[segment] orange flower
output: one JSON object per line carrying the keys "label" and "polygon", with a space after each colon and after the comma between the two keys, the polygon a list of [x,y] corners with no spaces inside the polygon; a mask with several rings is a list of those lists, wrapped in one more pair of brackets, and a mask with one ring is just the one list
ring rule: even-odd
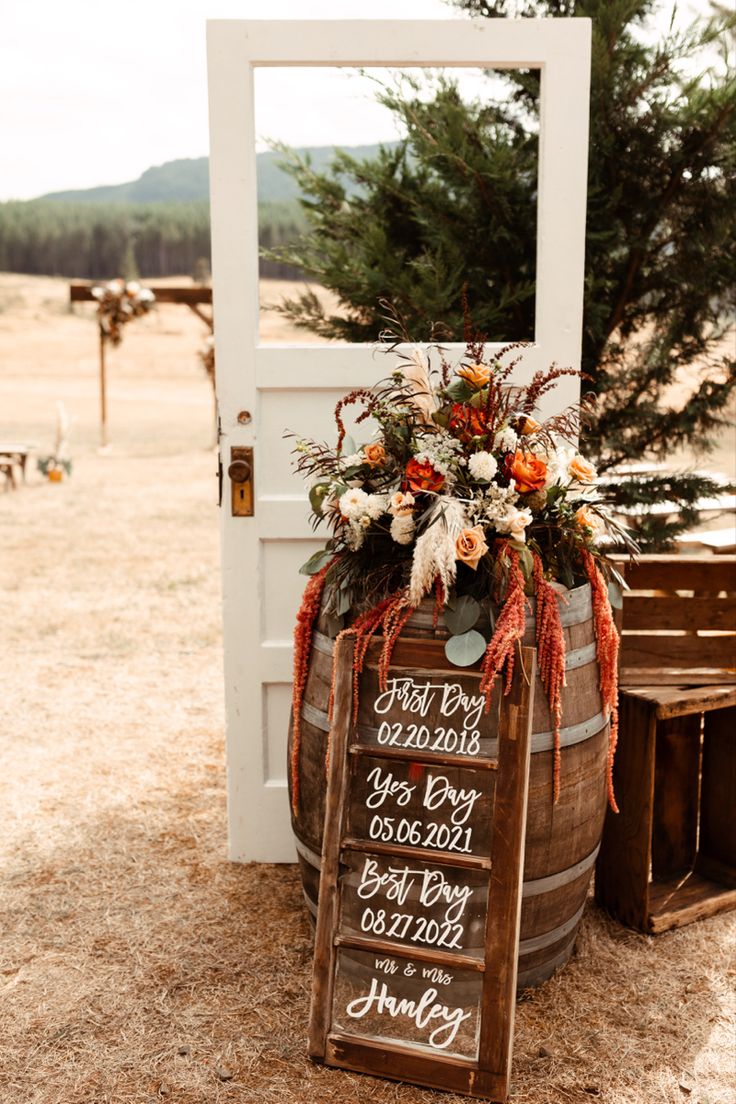
{"label": "orange flower", "polygon": [[580,527],[589,529],[591,533],[594,537],[602,534],[605,530],[605,525],[600,515],[591,510],[587,507],[583,506],[576,510],[574,516],[576,522]]}
{"label": "orange flower", "polygon": [[488,547],[482,526],[478,525],[472,528],[463,529],[456,540],[456,559],[476,570],[479,562],[483,555],[488,551]]}
{"label": "orange flower", "polygon": [[568,473],[570,477],[578,482],[585,484],[593,484],[597,478],[597,472],[595,466],[577,453],[570,461],[568,465]]}
{"label": "orange flower", "polygon": [[515,480],[516,490],[521,494],[543,489],[546,480],[547,468],[546,462],[529,452],[517,451],[511,456],[507,457],[506,464],[506,475]]}
{"label": "orange flower", "polygon": [[540,423],[532,417],[527,415],[528,416],[523,416],[517,429],[518,434],[522,436],[526,435],[527,436],[536,433],[540,428]]}
{"label": "orange flower", "polygon": [[384,446],[379,442],[375,442],[364,447],[362,451],[366,462],[372,467],[382,466],[386,458],[386,454]]}
{"label": "orange flower", "polygon": [[403,493],[399,491],[394,494],[391,499],[389,505],[388,512],[395,517],[400,516],[406,516],[412,514],[415,503],[414,496],[410,493]]}
{"label": "orange flower", "polygon": [[449,424],[449,431],[460,440],[467,443],[474,437],[483,437],[488,435],[490,430],[488,414],[484,408],[476,408],[468,404],[460,403],[454,403],[451,409]]}
{"label": "orange flower", "polygon": [[405,472],[405,482],[409,490],[415,493],[420,493],[424,491],[436,492],[441,489],[445,481],[445,476],[439,472],[428,462],[420,462],[415,457],[408,462]]}
{"label": "orange flower", "polygon": [[481,363],[476,363],[467,366],[463,366],[458,369],[456,374],[472,386],[478,390],[487,385],[490,379],[490,369],[485,365]]}

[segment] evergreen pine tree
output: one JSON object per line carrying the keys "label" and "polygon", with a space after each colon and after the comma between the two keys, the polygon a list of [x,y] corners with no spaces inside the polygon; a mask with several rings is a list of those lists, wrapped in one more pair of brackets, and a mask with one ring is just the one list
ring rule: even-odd
{"label": "evergreen pine tree", "polygon": [[[533,0],[510,14],[503,0],[457,0],[458,6],[477,16],[589,16],[593,22],[591,125],[582,367],[600,398],[590,440],[602,473],[623,463],[664,459],[680,446],[706,452],[714,430],[722,427],[736,382],[736,359],[723,340],[733,322],[735,300],[736,80],[718,60],[703,72],[704,51],[727,53],[736,19],[721,6],[684,33],[671,30],[655,43],[641,33],[657,5],[651,0]],[[338,151],[329,171],[314,172],[308,160],[286,153],[286,162],[301,187],[308,230],[296,244],[278,250],[278,256],[337,294],[341,312],[331,315],[309,291],[283,305],[289,319],[324,336],[366,341],[377,338],[384,324],[379,299],[391,299],[419,341],[428,334],[432,320],[443,319],[453,337],[462,336],[461,288],[466,284],[475,324],[490,340],[529,339],[533,331],[537,143],[533,123],[539,99],[539,71],[501,73],[507,95],[465,104],[453,80],[438,76],[431,99],[411,79],[381,90],[379,98],[403,124],[407,137],[368,161]],[[689,472],[675,476],[616,479],[613,491],[621,507],[669,501],[679,504],[680,516],[668,524],[651,515],[639,527],[648,548],[661,547],[694,521],[698,499],[723,488]],[[673,382],[693,379],[687,398],[672,405],[666,397]]]}

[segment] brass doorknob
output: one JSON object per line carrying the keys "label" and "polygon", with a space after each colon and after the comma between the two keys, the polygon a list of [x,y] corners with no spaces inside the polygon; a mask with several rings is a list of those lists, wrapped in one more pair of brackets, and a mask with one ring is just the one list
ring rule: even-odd
{"label": "brass doorknob", "polygon": [[228,468],[228,474],[231,480],[236,483],[243,483],[248,481],[251,476],[251,465],[246,461],[241,459],[232,461]]}

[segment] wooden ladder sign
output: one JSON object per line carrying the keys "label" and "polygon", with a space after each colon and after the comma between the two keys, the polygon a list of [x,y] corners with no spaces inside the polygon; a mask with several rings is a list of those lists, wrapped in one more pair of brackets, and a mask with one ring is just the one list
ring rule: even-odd
{"label": "wooden ladder sign", "polygon": [[512,1048],[536,652],[519,648],[511,692],[501,699],[497,738],[492,740],[477,671],[448,671],[442,641],[402,640],[397,644],[385,691],[379,689],[376,668],[378,644],[372,644],[362,678],[359,723],[353,723],[353,641],[348,636],[337,641],[334,700],[309,1037],[309,1056],[329,1065],[503,1102],[507,1099]]}

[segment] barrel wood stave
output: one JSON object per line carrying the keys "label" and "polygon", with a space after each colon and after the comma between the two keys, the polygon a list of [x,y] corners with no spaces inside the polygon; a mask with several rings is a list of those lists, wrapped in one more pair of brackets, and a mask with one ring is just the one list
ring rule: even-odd
{"label": "barrel wood stave", "polygon": [[[562,704],[560,795],[556,805],[552,799],[553,756],[551,738],[552,721],[541,681],[536,678],[519,959],[519,988],[539,985],[569,959],[586,899],[603,826],[606,803],[606,769],[609,727],[602,714],[589,586],[573,591],[561,611],[568,661]],[[332,645],[323,618],[317,623],[302,713],[299,816],[293,820],[305,898],[312,917],[316,914],[325,794],[325,767],[328,723],[326,713],[332,674]],[[448,636],[441,619],[436,629],[432,627],[433,604],[426,601],[409,621],[404,635],[442,639]],[[478,670],[448,667],[441,674],[450,679],[478,682]],[[486,731],[493,739],[497,726],[500,686],[496,687]],[[534,626],[528,613],[524,643],[534,644]],[[367,666],[365,678],[372,683],[378,676]],[[359,724],[374,721],[361,709]],[[478,626],[482,631],[484,616],[490,632],[488,614],[482,613]]]}

